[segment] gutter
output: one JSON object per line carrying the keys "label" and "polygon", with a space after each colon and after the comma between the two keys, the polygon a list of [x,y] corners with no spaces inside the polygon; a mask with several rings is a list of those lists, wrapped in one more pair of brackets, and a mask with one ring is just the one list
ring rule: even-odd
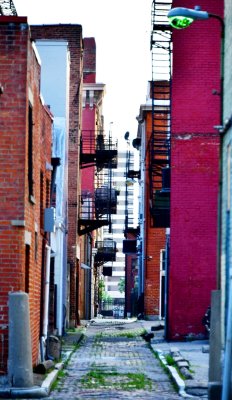
{"label": "gutter", "polygon": [[186,398],[195,398],[197,397],[187,394],[185,390],[186,388],[185,382],[184,381],[180,376],[177,371],[175,367],[171,366],[169,366],[166,359],[164,355],[164,352],[159,349],[155,350],[155,352],[157,355],[162,365],[168,370],[170,374],[172,379],[178,388],[178,393],[181,397]]}

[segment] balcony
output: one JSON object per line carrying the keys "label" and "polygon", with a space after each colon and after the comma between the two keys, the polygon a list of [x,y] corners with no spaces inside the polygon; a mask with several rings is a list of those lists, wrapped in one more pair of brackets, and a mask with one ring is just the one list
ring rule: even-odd
{"label": "balcony", "polygon": [[102,272],[104,276],[112,276],[112,267],[104,267],[103,265],[103,272]]}
{"label": "balcony", "polygon": [[102,241],[96,241],[95,247],[97,248],[97,252],[95,255],[95,261],[98,262],[103,262],[116,261],[116,242],[112,240],[106,240]]}
{"label": "balcony", "polygon": [[83,192],[80,197],[79,204],[79,210],[78,229],[79,235],[85,234],[104,226],[111,224],[111,214],[116,214],[117,208],[117,197],[118,191],[110,187],[106,186],[103,186],[96,189],[94,194],[87,191]]}
{"label": "balcony", "polygon": [[102,131],[95,132],[91,130],[89,131],[82,131],[80,149],[80,160],[81,168],[86,168],[92,166],[96,166],[100,170],[104,168],[117,168],[117,155],[118,157],[117,143],[112,142],[111,138],[106,139]]}
{"label": "balcony", "polygon": [[108,186],[103,186],[101,187],[96,189],[95,194],[95,210],[96,216],[97,218],[107,214],[116,214],[117,210],[117,199],[118,191],[115,189]]}
{"label": "balcony", "polygon": [[95,196],[91,193],[87,192],[83,192],[79,200],[79,212],[78,227],[78,231],[79,235],[83,235],[93,231],[103,226],[105,226],[109,225],[109,220],[106,215],[100,215],[96,216],[95,209]]}
{"label": "balcony", "polygon": [[140,170],[133,170],[129,169],[127,173],[127,178],[135,179],[139,179],[141,178],[141,174]]}

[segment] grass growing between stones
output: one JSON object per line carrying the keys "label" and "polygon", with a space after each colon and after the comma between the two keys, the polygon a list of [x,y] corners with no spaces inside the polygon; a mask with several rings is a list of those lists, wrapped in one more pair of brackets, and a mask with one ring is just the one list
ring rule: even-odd
{"label": "grass growing between stones", "polygon": [[175,391],[178,392],[179,389],[176,383],[173,379],[171,374],[168,368],[168,365],[171,366],[175,367],[175,363],[173,357],[169,354],[167,354],[162,357],[160,357],[159,353],[152,348],[150,344],[149,343],[149,347],[151,351],[157,360],[159,361],[160,365],[170,379],[170,381]]}
{"label": "grass growing between stones", "polygon": [[62,386],[62,382],[65,377],[67,376],[67,372],[63,370],[60,370],[57,377],[56,381],[54,381],[51,387],[51,391],[55,390],[60,391]]}
{"label": "grass growing between stones", "polygon": [[152,381],[148,378],[142,373],[119,373],[115,371],[104,371],[100,369],[96,369],[91,371],[82,378],[81,383],[83,388],[90,389],[104,388],[122,390],[126,391],[139,390],[152,390]]}
{"label": "grass growing between stones", "polygon": [[131,338],[135,338],[139,336],[140,336],[146,332],[146,330],[144,329],[143,329],[132,330],[134,331],[127,330],[113,333],[111,332],[101,333],[96,335],[96,341],[98,341],[103,338],[106,337],[122,337]]}

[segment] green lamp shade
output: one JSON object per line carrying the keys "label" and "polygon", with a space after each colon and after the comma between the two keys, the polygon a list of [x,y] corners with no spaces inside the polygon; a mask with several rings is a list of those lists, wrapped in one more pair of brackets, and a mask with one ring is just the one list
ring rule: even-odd
{"label": "green lamp shade", "polygon": [[182,16],[172,16],[174,17],[169,17],[170,24],[173,28],[177,29],[181,29],[186,28],[195,20],[193,18]]}

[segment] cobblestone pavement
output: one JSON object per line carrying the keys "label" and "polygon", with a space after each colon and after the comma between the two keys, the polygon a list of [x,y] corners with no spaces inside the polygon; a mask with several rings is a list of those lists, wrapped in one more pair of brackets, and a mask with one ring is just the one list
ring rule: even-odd
{"label": "cobblestone pavement", "polygon": [[[172,400],[181,398],[176,391],[171,382],[169,377],[160,365],[159,361],[155,357],[148,344],[140,336],[142,325],[138,322],[132,324],[107,326],[103,324],[90,325],[86,330],[84,340],[79,347],[73,354],[65,369],[63,370],[55,388],[47,399],[52,400],[67,399],[71,400],[84,399],[103,398],[108,400],[125,399],[143,399],[166,400]],[[145,387],[139,389],[136,385],[133,387],[132,382],[136,378],[140,380],[145,377]],[[92,370],[92,377],[88,379],[88,375]],[[134,335],[138,332],[138,336]]]}

